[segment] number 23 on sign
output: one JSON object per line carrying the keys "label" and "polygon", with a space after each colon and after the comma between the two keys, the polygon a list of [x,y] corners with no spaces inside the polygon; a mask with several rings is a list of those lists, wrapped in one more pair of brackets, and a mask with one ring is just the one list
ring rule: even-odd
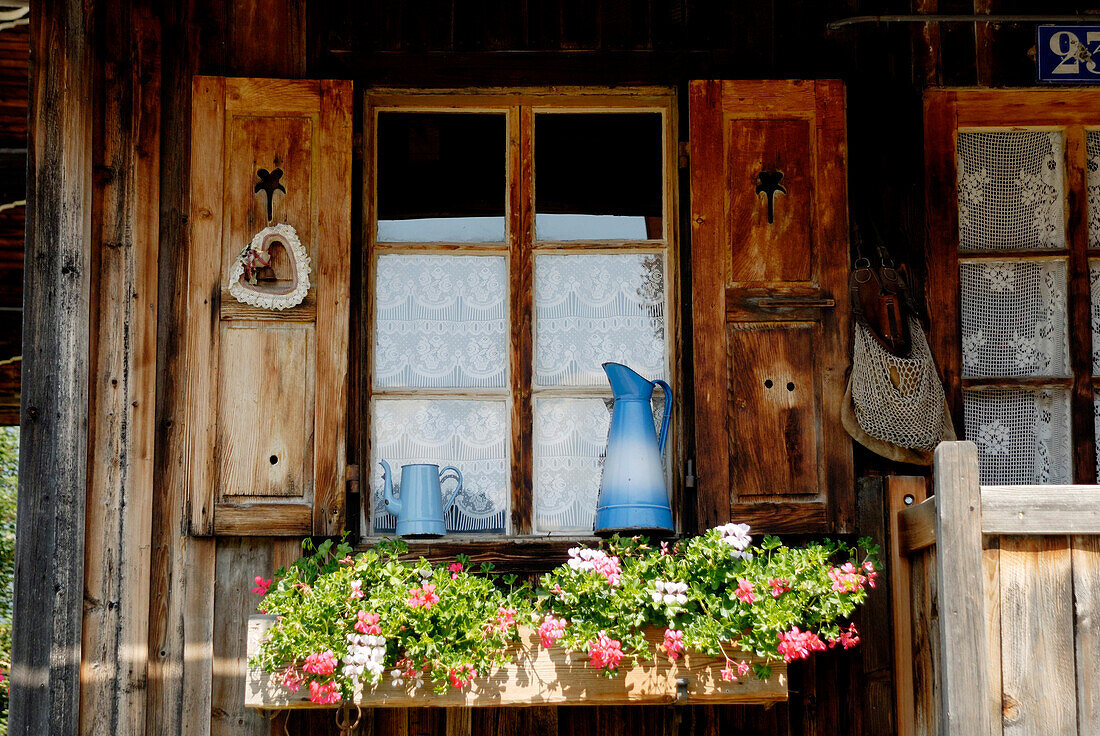
{"label": "number 23 on sign", "polygon": [[1037,29],[1038,35],[1037,48],[1038,78],[1040,82],[1100,82],[1100,25],[1039,25]]}

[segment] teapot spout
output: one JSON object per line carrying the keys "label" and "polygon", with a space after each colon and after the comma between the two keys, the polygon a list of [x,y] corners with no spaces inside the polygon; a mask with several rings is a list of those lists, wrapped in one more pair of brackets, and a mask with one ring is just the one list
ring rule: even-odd
{"label": "teapot spout", "polygon": [[622,363],[611,362],[605,362],[602,366],[606,374],[615,398],[633,398],[647,400],[651,398],[653,390],[653,383]]}
{"label": "teapot spout", "polygon": [[383,469],[384,490],[383,499],[389,513],[395,516],[400,516],[401,510],[401,503],[394,497],[393,490],[392,475],[391,468],[384,459],[379,461]]}

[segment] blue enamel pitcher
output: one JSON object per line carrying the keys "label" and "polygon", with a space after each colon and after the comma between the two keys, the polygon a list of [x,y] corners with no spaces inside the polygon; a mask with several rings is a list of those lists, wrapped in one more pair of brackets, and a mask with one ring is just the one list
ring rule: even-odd
{"label": "blue enamel pitcher", "polygon": [[[594,527],[596,533],[628,532],[673,533],[673,522],[661,460],[667,437],[673,399],[671,387],[662,380],[649,381],[623,364],[610,362],[602,364],[615,396]],[[659,434],[655,431],[651,401],[654,386],[661,386],[664,394],[664,410]]]}
{"label": "blue enamel pitcher", "polygon": [[[439,537],[445,534],[444,514],[453,504],[463,485],[462,473],[452,465],[441,468],[435,464],[409,464],[401,466],[400,499],[394,496],[391,469],[386,460],[381,460],[384,483],[384,501],[387,511],[397,517],[396,534],[402,537]],[[447,500],[443,502],[441,485],[444,475],[453,471],[458,484]]]}

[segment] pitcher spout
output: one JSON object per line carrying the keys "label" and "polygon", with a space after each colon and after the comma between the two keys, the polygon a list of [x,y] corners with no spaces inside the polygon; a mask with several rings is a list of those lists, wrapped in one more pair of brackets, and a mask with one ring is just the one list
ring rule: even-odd
{"label": "pitcher spout", "polygon": [[400,516],[401,510],[401,503],[394,497],[391,468],[384,459],[379,461],[383,469],[384,491],[383,499],[387,509],[393,516]]}
{"label": "pitcher spout", "polygon": [[602,366],[606,374],[613,393],[616,399],[633,398],[647,400],[651,398],[653,390],[653,383],[624,364],[613,362],[605,362]]}

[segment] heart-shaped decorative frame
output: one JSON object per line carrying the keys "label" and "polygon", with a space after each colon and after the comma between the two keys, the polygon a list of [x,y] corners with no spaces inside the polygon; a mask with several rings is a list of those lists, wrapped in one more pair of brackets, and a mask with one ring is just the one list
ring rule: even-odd
{"label": "heart-shaped decorative frame", "polygon": [[[277,224],[265,228],[256,233],[251,242],[237,257],[229,273],[229,293],[240,302],[265,309],[278,310],[292,308],[303,301],[310,287],[311,261],[294,228],[286,224]],[[246,271],[258,265],[265,266],[270,263],[269,250],[274,244],[280,244],[289,253],[292,272],[290,286],[270,287],[252,283],[246,275]]]}

